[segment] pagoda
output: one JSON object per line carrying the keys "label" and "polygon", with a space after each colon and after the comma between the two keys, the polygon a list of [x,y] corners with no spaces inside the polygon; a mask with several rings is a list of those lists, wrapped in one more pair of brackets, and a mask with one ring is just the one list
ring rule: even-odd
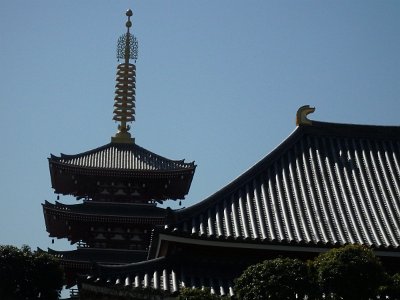
{"label": "pagoda", "polygon": [[129,18],[126,23],[127,32],[118,39],[117,58],[124,61],[117,66],[113,119],[118,123],[118,130],[109,143],[98,148],[74,155],[53,155],[48,159],[52,186],[59,200],[60,195],[71,195],[81,203],[70,205],[57,201],[53,204],[47,201],[42,205],[47,233],[53,238],[65,238],[72,244],[77,244],[77,250],[63,251],[47,250],[52,254],[59,258],[66,272],[68,286],[74,285],[77,275],[90,273],[95,264],[102,263],[117,265],[141,261],[146,259],[152,230],[167,223],[172,214],[172,209],[157,207],[166,200],[183,200],[189,191],[196,166],[193,162],[187,163],[183,160],[171,160],[156,154],[136,144],[135,139],[131,136],[129,123],[135,120],[136,67],[134,63],[138,57],[138,42],[135,36],[130,33],[132,11],[128,10],[125,15]]}

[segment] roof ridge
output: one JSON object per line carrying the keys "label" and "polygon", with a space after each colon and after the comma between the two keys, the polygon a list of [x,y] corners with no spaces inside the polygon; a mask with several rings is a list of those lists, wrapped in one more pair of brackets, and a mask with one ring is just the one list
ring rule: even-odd
{"label": "roof ridge", "polygon": [[334,122],[320,121],[312,120],[312,124],[310,125],[298,125],[301,126],[347,126],[361,127],[376,128],[396,128],[400,130],[400,125],[389,125],[369,124],[349,123],[340,123]]}
{"label": "roof ridge", "polygon": [[390,138],[400,138],[400,126],[392,125],[366,125],[362,124],[340,123],[336,123],[317,121],[312,121],[312,125],[300,125],[300,127],[306,128],[306,131],[312,133],[317,134],[317,133],[326,135],[328,134],[348,137],[352,136],[356,136],[360,138],[377,138],[381,139]]}

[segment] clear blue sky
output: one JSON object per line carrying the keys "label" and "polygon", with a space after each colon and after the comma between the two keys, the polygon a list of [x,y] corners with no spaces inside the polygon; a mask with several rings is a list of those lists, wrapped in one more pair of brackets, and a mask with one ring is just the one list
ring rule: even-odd
{"label": "clear blue sky", "polygon": [[[133,30],[139,41],[139,59],[137,63],[137,120],[133,125],[133,132],[139,145],[168,158],[195,160],[198,166],[185,206],[198,202],[223,187],[271,151],[295,129],[295,114],[298,107],[307,103],[317,108],[311,119],[330,122],[387,125],[400,125],[400,1],[235,1],[231,0],[205,1],[99,1],[1,0],[0,5],[0,125],[2,129],[0,153],[0,244],[29,245],[34,247],[66,249],[66,244],[58,241],[53,246],[46,233],[41,205],[45,199],[54,202],[56,197],[51,188],[47,159],[51,153],[76,154],[108,143],[116,128],[112,116],[116,65],[116,41],[125,31],[125,10],[130,7],[133,11]],[[61,197],[62,202],[72,203],[76,200]]]}

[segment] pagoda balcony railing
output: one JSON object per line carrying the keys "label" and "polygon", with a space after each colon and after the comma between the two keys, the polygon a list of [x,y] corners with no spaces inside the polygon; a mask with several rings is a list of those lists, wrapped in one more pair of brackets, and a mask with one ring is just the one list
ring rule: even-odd
{"label": "pagoda balcony railing", "polygon": [[83,241],[79,241],[78,243],[77,241],[77,248],[89,248],[90,246],[84,242]]}
{"label": "pagoda balcony railing", "polygon": [[71,288],[70,291],[70,299],[79,299],[79,290],[76,288]]}

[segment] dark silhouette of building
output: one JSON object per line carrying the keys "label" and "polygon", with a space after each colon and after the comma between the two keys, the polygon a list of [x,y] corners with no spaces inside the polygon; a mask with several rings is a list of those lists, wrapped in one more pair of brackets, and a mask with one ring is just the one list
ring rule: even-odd
{"label": "dark silhouette of building", "polygon": [[78,249],[71,251],[56,251],[49,249],[50,253],[60,258],[66,270],[68,285],[74,285],[77,274],[90,273],[94,263],[122,264],[146,260],[151,231],[157,226],[164,225],[170,213],[169,209],[159,208],[156,204],[168,199],[183,200],[189,190],[196,166],[192,163],[187,163],[182,160],[171,160],[151,152],[137,145],[131,136],[128,123],[134,121],[135,109],[135,88],[136,66],[129,61],[137,59],[137,40],[130,32],[132,11],[128,10],[127,33],[121,36],[118,42],[118,58],[125,61],[117,66],[117,79],[114,103],[114,120],[119,122],[117,134],[112,138],[110,143],[86,152],[74,155],[50,156],[49,163],[52,187],[57,194],[74,196],[78,200],[84,200],[81,204],[68,205],[57,202],[53,204],[46,201],[43,205],[46,227],[50,237],[65,238],[73,244],[78,244]]}

